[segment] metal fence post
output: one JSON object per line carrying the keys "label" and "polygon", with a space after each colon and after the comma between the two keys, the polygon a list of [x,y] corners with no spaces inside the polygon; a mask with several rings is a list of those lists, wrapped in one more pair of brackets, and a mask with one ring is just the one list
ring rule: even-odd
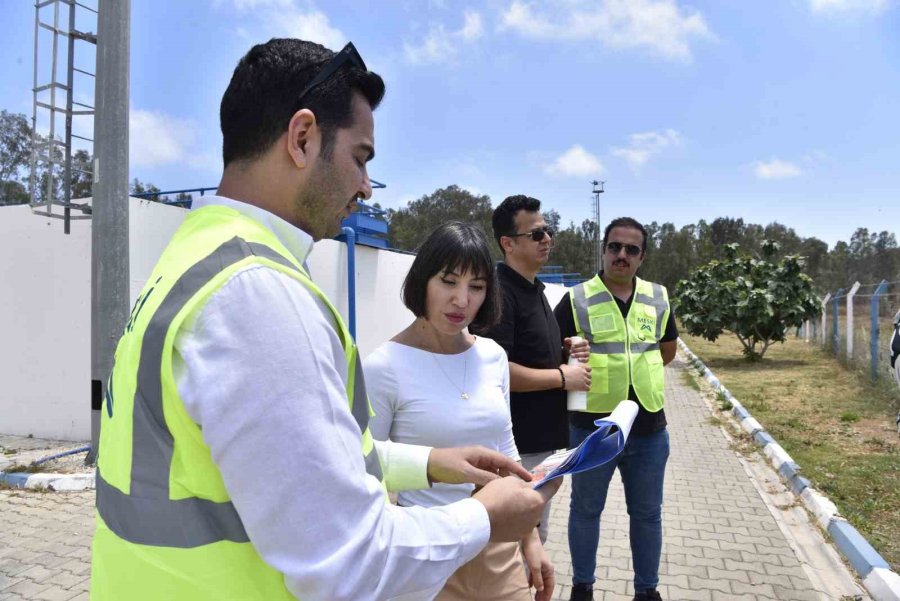
{"label": "metal fence post", "polygon": [[878,377],[879,339],[879,312],[880,296],[886,292],[887,288],[887,280],[882,280],[877,287],[873,294],[871,301],[871,377],[874,382]]}
{"label": "metal fence post", "polygon": [[854,346],[854,318],[853,311],[854,305],[853,303],[854,297],[860,286],[860,284],[857,280],[853,285],[847,295],[846,305],[847,309],[846,332],[847,330],[847,357],[848,361],[853,358]]}
{"label": "metal fence post", "polygon": [[821,322],[821,329],[820,333],[821,343],[823,346],[826,344],[827,318],[827,305],[833,294],[829,293],[821,300],[822,311]]}
{"label": "metal fence post", "polygon": [[832,329],[833,333],[833,349],[836,355],[838,353],[839,345],[839,317],[838,313],[839,301],[844,290],[843,287],[837,291],[832,299],[833,317],[834,321]]}

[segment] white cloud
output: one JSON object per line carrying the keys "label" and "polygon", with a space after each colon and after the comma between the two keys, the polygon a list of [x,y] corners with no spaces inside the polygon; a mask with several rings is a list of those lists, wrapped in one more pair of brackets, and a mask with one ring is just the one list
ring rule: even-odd
{"label": "white cloud", "polygon": [[815,12],[822,13],[830,13],[854,11],[860,11],[874,13],[876,14],[882,12],[889,5],[889,0],[810,0],[811,9]]}
{"label": "white cloud", "polygon": [[586,150],[579,144],[574,145],[543,170],[550,175],[563,177],[568,176],[584,177],[599,176],[603,173],[604,169],[601,161],[597,157]]}
{"label": "white cloud", "polygon": [[135,166],[152,166],[182,162],[188,155],[188,150],[196,138],[196,130],[191,122],[175,118],[160,112],[137,109],[131,109],[129,121],[129,151],[130,163]]}
{"label": "white cloud", "polygon": [[659,131],[653,131],[633,134],[629,136],[629,146],[612,148],[612,154],[625,160],[635,169],[641,167],[653,156],[672,146],[678,146],[681,142],[680,134],[676,130],[670,129]]}
{"label": "white cloud", "polygon": [[484,32],[483,20],[480,14],[474,11],[466,11],[464,15],[464,23],[460,29],[453,31],[449,31],[441,24],[433,25],[424,39],[418,43],[404,42],[404,53],[408,62],[415,65],[433,64],[451,61],[456,56],[460,43],[471,43],[483,36]]}
{"label": "white cloud", "polygon": [[312,2],[298,2],[298,0],[211,0],[216,9],[226,5],[240,13],[240,24],[235,30],[237,36],[243,39],[267,39],[274,36],[281,36],[301,39],[318,43],[334,51],[343,47],[349,39],[342,31],[331,24],[328,15],[324,12],[315,8]]}
{"label": "white cloud", "polygon": [[796,164],[773,157],[770,161],[766,162],[762,161],[757,161],[753,163],[755,176],[760,179],[785,179],[799,176],[804,173]]}
{"label": "white cloud", "polygon": [[177,118],[162,112],[131,108],[129,120],[129,154],[130,164],[135,167],[150,167],[177,164],[187,165],[195,169],[213,173],[221,172],[222,162],[219,152],[199,147],[198,143],[202,138],[198,133],[198,129],[193,121]]}
{"label": "white cloud", "polygon": [[500,29],[514,31],[526,37],[554,41],[567,41],[588,42],[595,40],[611,48],[620,49],[645,47],[669,60],[691,61],[691,41],[714,37],[701,13],[681,8],[675,0],[560,0],[542,3],[514,0],[502,16]]}
{"label": "white cloud", "polygon": [[[281,8],[286,8],[292,6],[294,0],[232,0],[232,5],[238,10],[254,10],[262,8],[270,8],[274,7]],[[221,4],[221,0],[217,1]]]}
{"label": "white cloud", "polygon": [[459,32],[463,39],[468,41],[477,39],[482,36],[484,31],[482,19],[479,13],[472,11],[466,11],[464,18],[465,19],[463,27]]}
{"label": "white cloud", "polygon": [[348,37],[341,31],[330,24],[328,16],[320,11],[304,11],[290,8],[286,10],[273,10],[267,15],[266,20],[272,29],[288,37],[296,38],[321,44],[334,51],[340,50],[348,41]]}

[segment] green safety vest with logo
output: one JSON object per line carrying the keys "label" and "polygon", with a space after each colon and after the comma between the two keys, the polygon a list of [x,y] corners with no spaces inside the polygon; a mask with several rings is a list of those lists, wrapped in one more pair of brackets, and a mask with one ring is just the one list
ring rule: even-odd
{"label": "green safety vest with logo", "polygon": [[285,587],[283,575],[264,562],[249,539],[199,427],[188,414],[177,390],[172,364],[174,339],[182,324],[237,272],[249,265],[261,264],[294,278],[329,307],[345,351],[348,368],[347,394],[351,411],[362,433],[362,450],[367,472],[383,481],[380,463],[368,425],[371,410],[365,391],[358,350],[337,310],[273,233],[258,222],[228,207],[208,206],[189,213],[161,257],[134,307],[118,347],[103,406],[99,453],[96,477],[97,514],[93,550],[91,593],[92,601],[121,600],[279,600],[296,599]]}
{"label": "green safety vest with logo", "polygon": [[611,294],[598,275],[593,278],[572,288],[569,294],[578,335],[590,342],[591,387],[587,394],[587,412],[602,413],[610,412],[623,400],[628,399],[629,385],[633,386],[640,403],[649,412],[658,412],[664,405],[664,367],[659,345],[670,311],[667,290],[662,285],[635,278],[634,296],[626,319]]}

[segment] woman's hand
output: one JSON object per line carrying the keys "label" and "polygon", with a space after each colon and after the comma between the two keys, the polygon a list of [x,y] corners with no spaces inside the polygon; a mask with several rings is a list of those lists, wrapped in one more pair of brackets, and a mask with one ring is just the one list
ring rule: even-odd
{"label": "woman's hand", "polygon": [[535,601],[550,601],[554,591],[555,583],[555,570],[553,565],[546,553],[540,540],[538,530],[534,529],[521,542],[522,551],[528,568],[529,586],[534,587],[536,591]]}

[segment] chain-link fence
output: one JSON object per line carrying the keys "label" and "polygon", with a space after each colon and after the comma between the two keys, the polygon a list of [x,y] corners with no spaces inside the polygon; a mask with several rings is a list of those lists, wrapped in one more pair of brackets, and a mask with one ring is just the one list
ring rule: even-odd
{"label": "chain-link fence", "polygon": [[900,384],[900,367],[891,368],[891,341],[894,330],[894,320],[900,309],[900,281],[891,282],[884,281],[876,283],[864,284],[855,283],[850,288],[837,290],[826,295],[822,302],[822,316],[817,320],[807,322],[799,334],[811,342],[815,341],[830,350],[845,363],[866,370],[873,380],[893,379]]}

